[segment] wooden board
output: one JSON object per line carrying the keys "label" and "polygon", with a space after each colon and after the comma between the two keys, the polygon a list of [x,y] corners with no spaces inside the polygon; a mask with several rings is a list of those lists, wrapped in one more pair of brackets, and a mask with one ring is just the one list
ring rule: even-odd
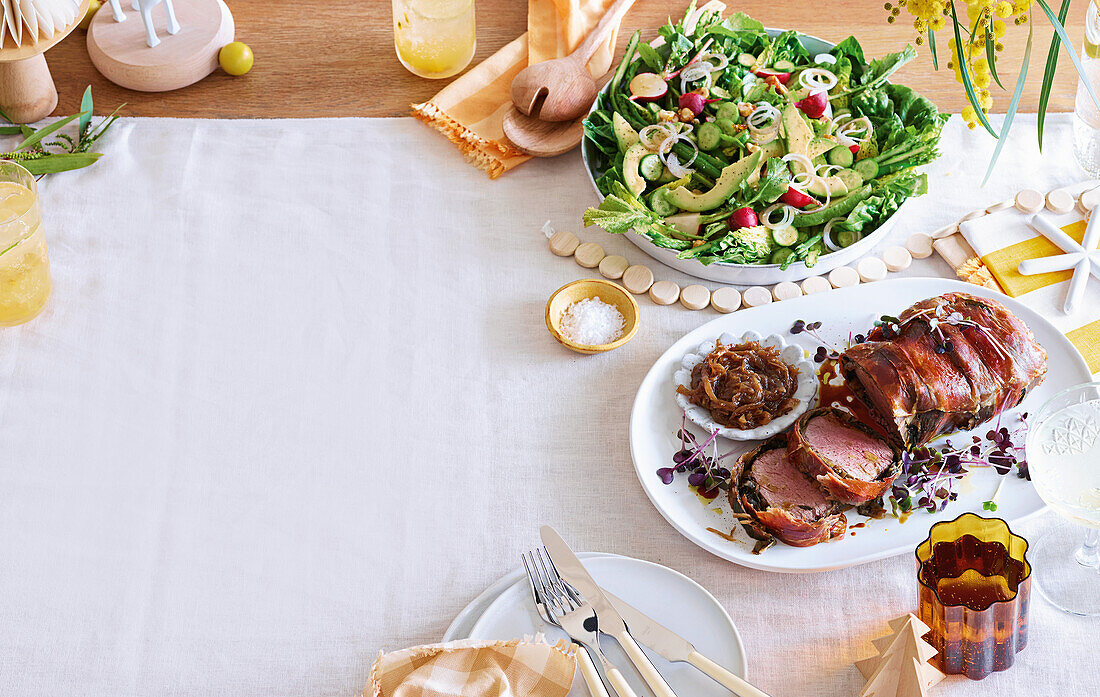
{"label": "wooden board", "polygon": [[[355,116],[405,116],[411,102],[426,100],[450,81],[416,78],[399,65],[393,49],[390,3],[384,1],[354,2],[231,0],[238,40],[251,44],[257,60],[250,74],[236,79],[219,71],[197,84],[175,92],[144,94],[117,87],[100,76],[89,62],[82,29],[50,51],[50,63],[60,95],[58,114],[76,112],[84,86],[92,84],[100,114],[127,101],[126,115],[229,118]],[[854,33],[871,57],[898,49],[915,38],[911,20],[888,24],[882,0],[830,0],[827,12],[799,13],[797,29],[835,42]],[[526,26],[527,2],[513,0],[476,0],[478,26],[476,64],[524,31]],[[921,47],[917,60],[899,73],[896,79],[919,90],[944,109],[958,113],[966,99],[947,64],[947,32],[940,32],[940,71],[933,74],[927,47]],[[686,0],[639,0],[624,20],[620,51],[632,28],[643,27],[647,38],[655,36],[655,28],[687,5]],[[1051,29],[1037,11],[1035,41],[1028,87],[1021,102],[1022,111],[1034,111]],[[735,7],[774,27],[788,27],[798,1],[744,0]],[[1050,111],[1072,111],[1077,76],[1063,54],[1051,98]],[[1011,88],[1026,38],[1026,27],[1009,26],[1007,51],[1002,57],[1001,80]],[[1082,39],[1086,3],[1070,10],[1069,33],[1078,48]],[[994,86],[995,111],[1004,113],[1010,96]]]}

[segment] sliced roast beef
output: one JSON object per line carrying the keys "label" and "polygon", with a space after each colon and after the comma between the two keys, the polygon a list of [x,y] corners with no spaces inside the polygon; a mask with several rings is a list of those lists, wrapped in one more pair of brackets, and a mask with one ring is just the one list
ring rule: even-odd
{"label": "sliced roast beef", "polygon": [[737,463],[736,484],[730,488],[729,497],[733,508],[740,516],[742,524],[748,534],[759,541],[754,552],[758,553],[775,542],[775,538],[794,546],[810,546],[845,534],[847,524],[839,504],[828,499],[821,487],[796,467],[787,454],[787,434],[779,434],[763,442],[758,448],[743,455]]}
{"label": "sliced roast beef", "polygon": [[961,429],[971,429],[1018,405],[1027,394],[1042,382],[1046,371],[1046,354],[1024,322],[996,301],[964,293],[950,293],[913,304],[898,317],[898,322],[886,322],[869,333],[867,342],[850,347],[840,358],[841,371],[855,396],[864,402],[891,443],[905,449],[919,447],[941,435]]}
{"label": "sliced roast beef", "polygon": [[827,407],[812,410],[801,416],[789,432],[789,455],[793,463],[818,483],[832,499],[847,504],[858,505],[879,497],[887,491],[900,470],[900,450],[887,442],[871,428],[861,423],[845,410]]}

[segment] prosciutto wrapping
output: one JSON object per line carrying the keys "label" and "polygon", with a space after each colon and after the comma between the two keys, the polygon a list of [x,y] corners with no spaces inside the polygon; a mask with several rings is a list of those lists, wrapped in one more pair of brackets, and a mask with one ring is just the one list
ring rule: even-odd
{"label": "prosciutto wrapping", "polygon": [[853,346],[841,354],[840,370],[852,391],[867,407],[884,434],[894,445],[907,449],[919,447],[941,435],[962,429],[971,429],[1018,405],[1045,377],[1047,355],[1025,323],[996,301],[964,293],[950,293],[915,303],[898,317],[898,322],[885,322],[870,332],[867,342]]}
{"label": "prosciutto wrapping", "polygon": [[735,485],[729,488],[729,499],[746,532],[758,542],[753,551],[758,553],[775,543],[776,538],[792,546],[806,547],[843,536],[848,524],[839,504],[828,499],[816,482],[797,468],[788,456],[786,434],[780,434],[764,441],[758,448],[743,455],[736,464]]}

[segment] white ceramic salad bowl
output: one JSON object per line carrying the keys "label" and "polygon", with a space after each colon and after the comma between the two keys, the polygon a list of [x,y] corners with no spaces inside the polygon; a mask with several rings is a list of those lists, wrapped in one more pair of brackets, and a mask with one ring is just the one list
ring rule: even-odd
{"label": "white ceramic salad bowl", "polygon": [[[876,245],[889,235],[906,201],[876,229],[855,243],[838,251],[821,255],[814,267],[808,267],[799,260],[783,270],[779,264],[741,264],[722,262],[705,265],[695,259],[679,259],[676,251],[659,247],[644,236],[631,231],[626,236],[636,246],[652,258],[669,267],[698,278],[733,285],[770,285],[785,281],[797,281],[816,275],[823,275],[834,269],[852,262],[870,253]],[[587,175],[601,201],[604,197],[597,187],[592,160],[595,146],[586,137],[581,144],[582,157]],[[833,49],[835,44],[810,35],[798,34],[800,41],[811,54],[825,53]],[[773,37],[781,34],[782,30],[766,28],[767,33]],[[601,93],[606,92],[610,85],[610,81],[602,88]],[[590,112],[596,108],[595,102]]]}
{"label": "white ceramic salad bowl", "polygon": [[764,337],[753,331],[746,331],[739,337],[725,332],[716,340],[712,339],[702,343],[693,351],[686,354],[673,374],[674,385],[690,387],[692,370],[716,347],[716,341],[726,345],[735,345],[748,342],[758,342],[761,346],[777,348],[784,363],[795,366],[798,370],[797,386],[794,396],[798,401],[791,411],[755,429],[737,429],[726,427],[714,421],[709,410],[693,403],[683,394],[676,392],[676,401],[689,420],[711,433],[717,431],[719,435],[731,440],[757,440],[767,438],[788,428],[810,407],[816,396],[818,381],[814,364],[806,359],[804,349],[800,346],[789,344],[778,333]]}

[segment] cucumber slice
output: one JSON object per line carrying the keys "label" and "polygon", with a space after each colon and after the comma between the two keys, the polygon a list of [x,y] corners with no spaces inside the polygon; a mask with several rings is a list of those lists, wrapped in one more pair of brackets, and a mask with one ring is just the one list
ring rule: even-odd
{"label": "cucumber slice", "polygon": [[667,189],[662,188],[655,191],[651,194],[649,202],[651,210],[658,215],[665,217],[675,214],[679,209],[666,199]]}
{"label": "cucumber slice", "polygon": [[774,63],[772,67],[779,72],[789,72],[793,71],[796,67],[794,63],[788,60],[779,60]]}
{"label": "cucumber slice", "polygon": [[719,145],[721,140],[722,132],[718,125],[712,122],[706,122],[701,124],[696,132],[696,138],[699,148],[705,151],[710,151],[716,149]]}
{"label": "cucumber slice", "polygon": [[642,176],[648,181],[658,181],[662,176],[664,169],[664,165],[657,154],[648,154],[641,158],[639,165],[639,170]]}
{"label": "cucumber slice", "polygon": [[848,230],[842,230],[836,233],[836,242],[841,247],[849,247],[860,239],[860,234],[854,231]]}
{"label": "cucumber slice", "polygon": [[777,245],[785,247],[793,245],[798,241],[799,234],[797,229],[791,226],[772,230],[772,236],[774,241]]}
{"label": "cucumber slice", "polygon": [[787,247],[781,247],[774,250],[771,254],[768,261],[771,264],[779,264],[781,265],[789,259],[794,254],[793,250]]}
{"label": "cucumber slice", "polygon": [[829,150],[826,155],[828,163],[843,168],[851,167],[854,160],[854,155],[848,147],[843,145],[837,145]]}
{"label": "cucumber slice", "polygon": [[878,165],[871,158],[857,161],[853,167],[853,168],[866,182],[877,177],[879,169]]}
{"label": "cucumber slice", "polygon": [[843,182],[849,191],[853,191],[861,187],[863,183],[863,180],[859,173],[852,169],[843,169],[839,171],[834,175]]}
{"label": "cucumber slice", "polygon": [[728,120],[735,123],[740,121],[740,113],[737,104],[732,102],[723,102],[717,106],[716,117],[719,120]]}
{"label": "cucumber slice", "polygon": [[741,53],[738,57],[738,61],[742,66],[751,68],[756,62],[756,58],[753,54],[747,53]]}

